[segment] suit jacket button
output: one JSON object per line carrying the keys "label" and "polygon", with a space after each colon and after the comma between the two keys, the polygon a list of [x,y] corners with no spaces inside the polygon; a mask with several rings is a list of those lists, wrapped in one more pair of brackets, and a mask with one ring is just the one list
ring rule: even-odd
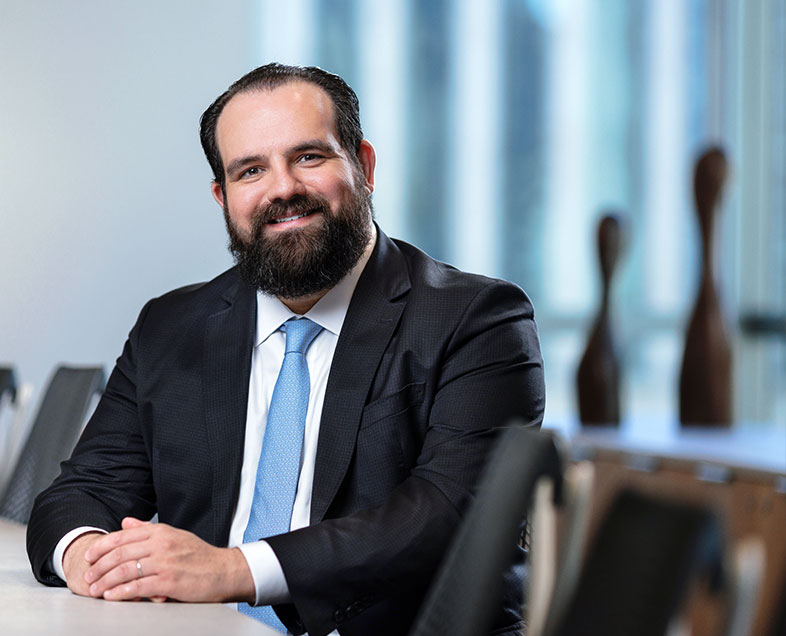
{"label": "suit jacket button", "polygon": [[345,614],[343,610],[339,609],[335,611],[333,616],[334,620],[337,624],[343,622],[345,618]]}

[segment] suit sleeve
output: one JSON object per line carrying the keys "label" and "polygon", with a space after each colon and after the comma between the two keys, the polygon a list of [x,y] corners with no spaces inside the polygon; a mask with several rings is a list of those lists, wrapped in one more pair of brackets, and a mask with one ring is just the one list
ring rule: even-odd
{"label": "suit sleeve", "polygon": [[294,605],[275,608],[294,634],[307,630],[311,636],[321,636],[337,628],[342,635],[376,633],[383,624],[391,634],[406,632],[477,483],[486,458],[502,427],[516,416],[531,426],[540,427],[545,400],[542,362],[531,304],[520,288],[494,280],[478,292],[465,307],[452,333],[433,336],[444,341],[433,363],[437,366],[435,389],[422,444],[415,465],[383,505],[340,518],[330,519],[303,529],[267,539],[280,560]]}
{"label": "suit sleeve", "polygon": [[53,483],[36,498],[27,531],[27,548],[34,575],[39,581],[48,585],[63,586],[64,582],[51,569],[51,559],[55,546],[70,531],[81,526],[92,526],[111,531],[119,529],[123,517],[130,515],[145,519],[155,514],[155,500],[148,450],[140,430],[136,407],[136,365],[135,354],[139,330],[149,307],[149,303],[143,309],[135,326],[132,330],[93,415],[87,425],[70,458],[61,465],[61,473]]}

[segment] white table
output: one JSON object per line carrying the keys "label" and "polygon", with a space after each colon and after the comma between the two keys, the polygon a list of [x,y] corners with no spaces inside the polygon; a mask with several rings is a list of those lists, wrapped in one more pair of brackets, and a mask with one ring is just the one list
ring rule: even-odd
{"label": "white table", "polygon": [[660,418],[625,419],[619,427],[581,427],[576,420],[543,424],[545,428],[555,430],[570,442],[574,451],[598,448],[634,453],[649,453],[699,462],[713,462],[731,466],[771,472],[786,475],[786,423],[775,424],[737,423],[731,429],[693,428],[681,428],[678,421]]}
{"label": "white table", "polygon": [[278,632],[222,604],[187,604],[171,602],[160,604],[145,602],[112,602],[76,596],[65,588],[51,588],[38,583],[33,577],[25,550],[25,527],[0,518],[0,635],[7,636],[26,635],[101,636],[177,636],[184,634],[191,636],[281,636]]}

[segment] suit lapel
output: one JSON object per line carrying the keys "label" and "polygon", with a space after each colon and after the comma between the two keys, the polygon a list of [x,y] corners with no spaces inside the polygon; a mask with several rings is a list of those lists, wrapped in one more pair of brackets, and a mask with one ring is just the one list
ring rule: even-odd
{"label": "suit lapel", "polygon": [[243,455],[250,369],[256,318],[256,295],[252,289],[237,281],[223,295],[224,307],[208,317],[205,331],[203,383],[204,409],[214,473],[212,498],[215,537],[217,545],[227,545],[232,513],[238,495]]}
{"label": "suit lapel", "polygon": [[359,280],[351,301],[336,348],[328,380],[321,419],[312,495],[311,524],[322,520],[345,475],[353,454],[357,432],[368,393],[382,357],[395,330],[406,304],[406,294],[411,287],[406,262],[394,243],[378,229],[377,244]]}

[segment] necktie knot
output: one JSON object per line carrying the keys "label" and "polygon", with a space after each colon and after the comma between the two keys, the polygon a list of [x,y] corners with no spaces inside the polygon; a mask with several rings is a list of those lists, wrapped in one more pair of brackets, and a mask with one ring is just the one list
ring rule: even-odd
{"label": "necktie knot", "polygon": [[306,318],[300,319],[291,319],[284,323],[281,328],[286,332],[286,347],[285,354],[296,353],[304,354],[311,343],[322,330],[321,326]]}

